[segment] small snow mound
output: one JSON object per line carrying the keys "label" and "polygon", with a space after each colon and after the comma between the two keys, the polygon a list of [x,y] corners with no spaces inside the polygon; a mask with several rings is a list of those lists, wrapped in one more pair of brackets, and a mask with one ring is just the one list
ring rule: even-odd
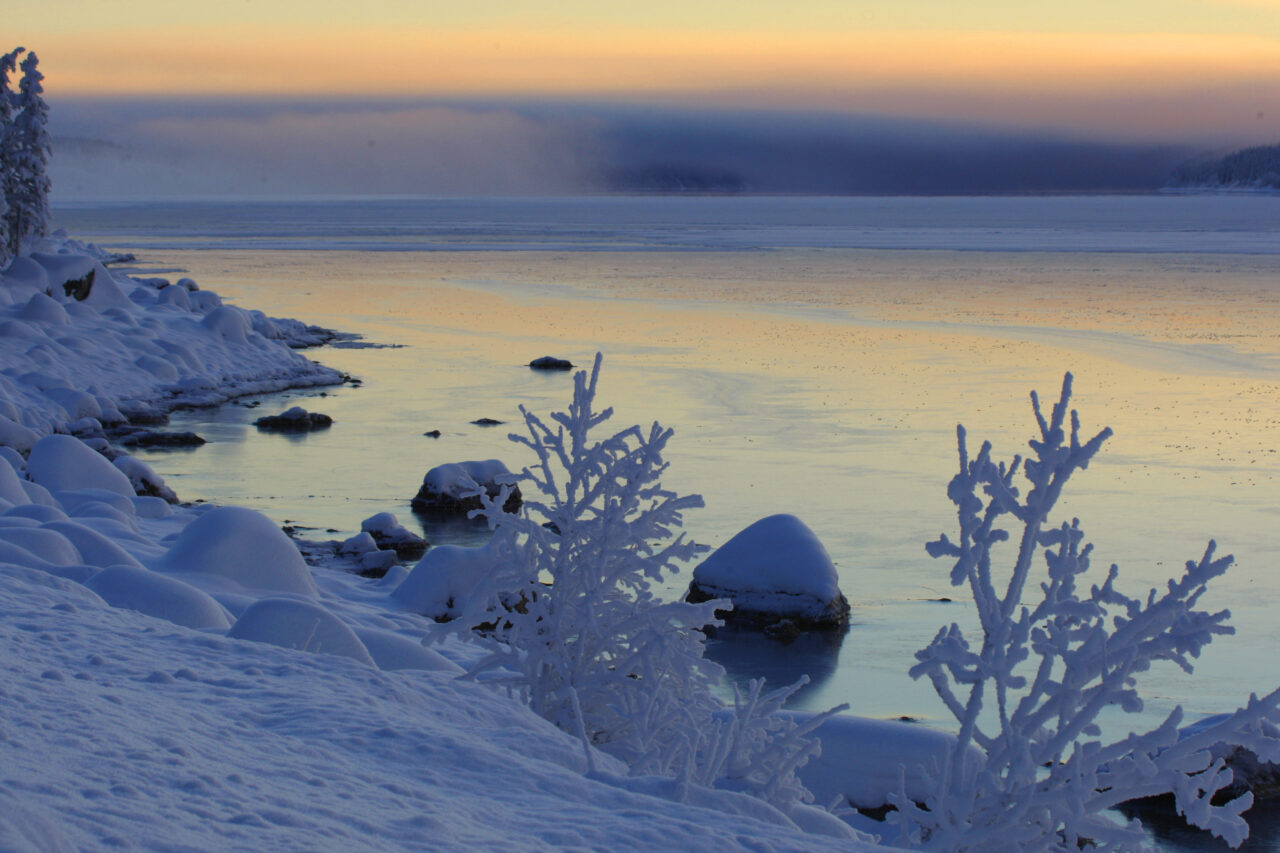
{"label": "small snow mound", "polygon": [[18,316],[22,321],[41,323],[51,325],[70,325],[70,317],[64,307],[45,293],[37,293],[32,295]]}
{"label": "small snow mound", "polygon": [[63,537],[75,547],[81,556],[80,562],[92,566],[104,568],[118,565],[142,568],[141,564],[118,544],[98,531],[68,519],[48,521],[42,524],[42,529],[53,531]]}
{"label": "small snow mound", "polygon": [[226,630],[232,626],[225,609],[206,593],[175,578],[148,571],[138,566],[120,565],[105,568],[86,581],[85,585],[114,607],[133,610],[196,630]]}
{"label": "small snow mound", "polygon": [[694,603],[723,597],[730,599],[735,608],[724,616],[729,621],[764,627],[789,619],[800,628],[831,628],[847,626],[849,606],[839,588],[836,569],[822,544],[811,530],[794,515],[778,514],[757,521],[730,539],[695,569],[687,598]]}
{"label": "small snow mound", "polygon": [[381,512],[362,521],[361,530],[370,536],[378,548],[394,550],[398,556],[411,559],[421,557],[428,545],[426,540],[402,526],[395,515],[389,512]]}
{"label": "small snow mound", "polygon": [[117,469],[111,462],[79,440],[70,436],[54,434],[40,439],[32,448],[27,464],[27,475],[30,480],[52,492],[81,490],[91,488],[105,490],[130,499],[135,493],[127,476]]}
{"label": "small snow mound", "polygon": [[[56,531],[35,526],[2,524],[0,528],[0,540],[16,546],[34,555],[50,565],[75,565],[84,563],[79,550],[67,538]],[[13,518],[11,522],[29,522],[33,525],[37,523],[32,520]]]}
{"label": "small snow mound", "polygon": [[246,609],[230,630],[229,637],[267,643],[302,651],[348,657],[374,667],[375,663],[361,640],[348,626],[327,610],[313,603],[283,598],[268,598],[256,602]]}
{"label": "small snow mound", "polygon": [[145,496],[157,497],[169,503],[178,503],[178,497],[165,483],[162,477],[158,474],[148,465],[135,457],[128,455],[122,455],[113,460],[114,466],[127,476],[133,488],[138,495]]}
{"label": "small snow mound", "polygon": [[384,671],[403,670],[407,669],[461,674],[463,669],[433,650],[424,647],[422,643],[392,632],[371,628],[363,628],[355,631],[378,667]]}
{"label": "small snow mound", "polygon": [[[412,502],[413,510],[420,512],[464,513],[482,507],[477,493],[482,490],[492,498],[499,494],[502,483],[512,476],[506,466],[499,460],[490,460],[449,463],[432,468],[425,475],[422,486]],[[506,512],[516,512],[523,503],[518,487],[513,486],[510,496],[503,508]]]}
{"label": "small snow mound", "polygon": [[3,415],[0,415],[0,445],[13,448],[21,452],[29,452],[39,439],[39,434],[33,430]]}
{"label": "small snow mound", "polygon": [[98,420],[102,414],[101,407],[95,396],[86,392],[64,387],[46,389],[43,393],[63,408],[72,422],[88,418]]}
{"label": "small snow mound", "polygon": [[169,286],[160,290],[158,295],[157,302],[162,305],[170,305],[185,311],[190,312],[192,309],[191,301],[187,290],[181,287],[173,286]]}
{"label": "small snow mound", "polygon": [[203,326],[215,334],[227,340],[237,343],[246,343],[248,335],[253,329],[244,311],[233,306],[217,306],[207,313],[201,321]]}
{"label": "small snow mound", "polygon": [[193,521],[184,528],[168,552],[157,563],[155,567],[163,571],[200,573],[216,580],[215,584],[225,588],[228,582],[234,587],[293,593],[314,598],[317,592],[310,570],[292,540],[270,519],[261,513],[244,507],[216,507]]}
{"label": "small snow mound", "polygon": [[22,483],[16,472],[8,463],[4,462],[0,467],[0,500],[4,500],[11,504],[16,506],[29,503],[26,493],[22,487]]}
{"label": "small snow mound", "polygon": [[456,618],[463,610],[465,600],[471,593],[479,580],[488,570],[492,557],[489,547],[472,548],[450,545],[439,545],[428,551],[399,586],[391,593],[391,597],[406,608],[440,621]]}

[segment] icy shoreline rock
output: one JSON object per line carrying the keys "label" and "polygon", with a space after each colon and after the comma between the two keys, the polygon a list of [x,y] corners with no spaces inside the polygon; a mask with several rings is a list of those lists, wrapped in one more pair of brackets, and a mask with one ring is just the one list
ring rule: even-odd
{"label": "icy shoreline rock", "polygon": [[732,537],[696,568],[685,599],[695,604],[715,599],[729,599],[734,609],[717,613],[730,625],[758,629],[784,640],[796,632],[811,630],[841,630],[848,626],[850,607],[839,587],[836,570],[824,547],[811,530],[792,514],[778,514],[759,520]]}
{"label": "icy shoreline rock", "polygon": [[305,432],[326,429],[332,425],[333,421],[331,417],[322,413],[310,412],[299,406],[293,406],[279,415],[259,417],[255,422],[259,430],[285,432]]}
{"label": "icy shoreline rock", "polygon": [[[414,512],[428,513],[464,514],[472,510],[481,508],[481,500],[477,492],[482,490],[491,498],[497,498],[503,486],[498,479],[511,476],[507,468],[500,460],[470,461],[440,465],[429,470],[418,493],[411,501]],[[519,488],[512,485],[510,494],[503,507],[506,512],[517,512],[523,502]]]}

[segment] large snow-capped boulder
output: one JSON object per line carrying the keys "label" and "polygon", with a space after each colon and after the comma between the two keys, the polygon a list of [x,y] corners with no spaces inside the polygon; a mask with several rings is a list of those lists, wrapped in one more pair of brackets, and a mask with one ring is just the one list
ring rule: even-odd
{"label": "large snow-capped boulder", "polygon": [[[498,459],[468,461],[441,465],[428,470],[418,494],[412,499],[412,507],[415,511],[427,513],[465,513],[481,507],[481,501],[477,493],[482,489],[490,498],[497,497],[501,489],[499,480],[511,475],[506,466]],[[512,485],[510,494],[502,509],[507,512],[516,512],[522,504],[522,498],[518,487]]]}
{"label": "large snow-capped boulder", "polygon": [[193,521],[183,529],[168,552],[153,566],[160,571],[179,573],[198,573],[219,589],[232,592],[243,589],[292,593],[308,597],[316,597],[316,588],[309,569],[293,541],[268,517],[251,509],[227,506],[213,509]]}
{"label": "large snow-capped boulder", "polygon": [[789,514],[778,514],[759,520],[737,534],[715,551],[695,570],[686,598],[693,603],[725,598],[733,602],[733,610],[723,614],[728,623],[749,627],[759,627],[782,634],[787,622],[798,630],[843,628],[848,624],[849,604],[839,588],[837,572],[826,550],[815,534],[799,518]]}
{"label": "large snow-capped boulder", "polygon": [[7,517],[0,524],[0,540],[23,549],[51,565],[76,565],[84,562],[79,551],[70,541],[55,530],[42,529],[35,520],[11,517]]}
{"label": "large snow-capped boulder", "polygon": [[224,608],[206,593],[175,578],[146,570],[137,565],[118,565],[103,569],[85,581],[85,585],[113,607],[133,610],[193,629],[226,630],[231,627],[231,622]]}
{"label": "large snow-capped boulder", "polygon": [[327,610],[313,603],[283,598],[266,598],[249,606],[231,628],[229,637],[267,643],[308,652],[348,657],[372,666],[376,666],[368,651],[352,629]]}
{"label": "large snow-capped boulder", "polygon": [[127,476],[116,468],[110,461],[76,438],[66,435],[52,434],[40,439],[31,450],[26,471],[29,479],[52,492],[71,491],[89,488],[101,489],[131,498],[135,493]]}
{"label": "large snow-capped boulder", "polygon": [[440,621],[446,621],[457,617],[479,579],[488,569],[493,558],[489,547],[472,548],[450,545],[440,545],[429,550],[415,566],[404,581],[391,593],[391,597],[406,608]]}

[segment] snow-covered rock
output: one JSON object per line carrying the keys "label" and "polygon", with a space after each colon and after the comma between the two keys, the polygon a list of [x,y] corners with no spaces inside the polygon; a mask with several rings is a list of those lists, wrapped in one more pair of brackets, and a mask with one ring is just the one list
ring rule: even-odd
{"label": "snow-covered rock", "polygon": [[219,591],[259,590],[290,593],[315,598],[316,589],[308,567],[292,540],[266,516],[253,510],[239,507],[219,507],[209,511],[186,526],[168,551],[154,566],[157,570],[174,573],[197,573]]}
{"label": "snow-covered rock", "polygon": [[394,550],[401,558],[411,559],[421,557],[428,545],[425,539],[402,526],[395,515],[389,512],[381,512],[362,521],[361,531],[369,535],[378,548]]}
{"label": "snow-covered rock", "polygon": [[725,598],[733,602],[733,610],[724,614],[727,622],[777,631],[780,623],[789,622],[799,630],[844,628],[848,623],[849,604],[839,588],[837,572],[826,550],[813,532],[794,515],[778,514],[759,520],[737,534],[715,551],[695,569],[687,596],[692,603]]}
{"label": "snow-covered rock", "polygon": [[173,577],[149,571],[139,566],[118,565],[103,569],[84,582],[85,586],[97,593],[110,605],[133,610],[193,629],[226,630],[231,627],[231,622],[224,608],[206,593]]}
{"label": "snow-covered rock", "polygon": [[74,437],[54,434],[45,436],[34,445],[27,462],[27,477],[52,492],[77,490],[89,488],[101,489],[128,497],[134,496],[135,492],[127,476],[104,457]]}
{"label": "snow-covered rock", "polygon": [[307,652],[348,657],[371,666],[375,664],[368,651],[352,629],[327,610],[317,604],[289,598],[265,598],[251,605],[236,621],[229,633],[229,637],[266,643]]}
{"label": "snow-covered rock", "polygon": [[[477,493],[482,490],[491,497],[497,497],[501,488],[500,480],[510,476],[508,469],[500,460],[491,459],[480,461],[470,461],[440,465],[428,470],[418,494],[412,499],[412,506],[415,511],[427,513],[464,513],[480,508],[481,502]],[[510,495],[503,508],[508,512],[516,512],[522,504],[519,488],[513,485]]]}
{"label": "snow-covered rock", "polygon": [[408,609],[442,621],[454,618],[463,610],[463,601],[473,590],[493,558],[488,547],[470,548],[451,545],[438,545],[427,552],[411,571],[408,576],[391,594],[392,598]]}
{"label": "snow-covered rock", "polygon": [[303,432],[328,428],[334,423],[330,416],[320,413],[310,412],[299,406],[294,406],[278,415],[260,417],[254,423],[259,429],[266,430],[290,432]]}

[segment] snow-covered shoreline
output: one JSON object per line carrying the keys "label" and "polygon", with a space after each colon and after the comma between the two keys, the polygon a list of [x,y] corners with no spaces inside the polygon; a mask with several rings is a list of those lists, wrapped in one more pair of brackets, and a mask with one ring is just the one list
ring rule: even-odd
{"label": "snow-covered shoreline", "polygon": [[204,405],[252,393],[343,381],[341,374],[307,360],[287,345],[305,326],[233,307],[193,283],[135,279],[103,265],[105,253],[59,236],[0,277],[0,488],[0,667],[0,848],[19,850],[101,849],[492,849],[518,841],[525,849],[658,849],[677,836],[683,849],[861,850],[871,847],[837,822],[825,824],[827,835],[805,835],[791,819],[759,800],[724,790],[683,791],[673,780],[628,777],[625,766],[601,753],[588,776],[579,744],[509,696],[454,678],[477,651],[458,641],[428,651],[420,644],[428,621],[396,605],[388,594],[403,570],[382,581],[359,577],[336,554],[308,567],[292,541],[264,516],[247,509],[177,504],[139,493],[127,473],[147,466],[110,446],[102,428],[159,415],[176,406]]}

